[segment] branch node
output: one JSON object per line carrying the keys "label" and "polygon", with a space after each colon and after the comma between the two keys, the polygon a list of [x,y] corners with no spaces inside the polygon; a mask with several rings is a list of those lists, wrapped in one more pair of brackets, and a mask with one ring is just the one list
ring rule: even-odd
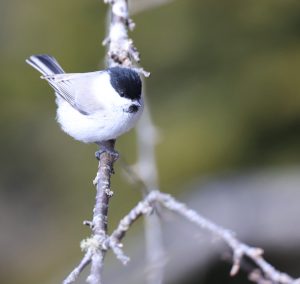
{"label": "branch node", "polygon": [[109,187],[105,189],[105,192],[108,197],[112,197],[114,193]]}
{"label": "branch node", "polygon": [[271,281],[268,280],[268,281],[264,279],[264,275],[263,277],[262,273],[260,269],[255,269],[248,275],[248,279],[253,282],[263,284],[271,284]]}
{"label": "branch node", "polygon": [[230,272],[230,276],[232,277],[236,275],[239,271],[240,267],[240,263],[239,262],[235,262],[232,267]]}
{"label": "branch node", "polygon": [[82,240],[80,244],[80,247],[82,251],[86,252],[90,251],[93,255],[97,253],[101,250],[107,250],[108,248],[108,246],[106,244],[107,237],[105,236],[93,235],[92,237]]}
{"label": "branch node", "polygon": [[262,257],[263,253],[264,255],[264,250],[261,248],[252,248],[252,251],[251,251],[253,255],[255,258],[259,258]]}
{"label": "branch node", "polygon": [[102,42],[102,45],[105,46],[109,44],[110,43],[110,39],[107,35],[107,38],[106,36]]}
{"label": "branch node", "polygon": [[112,13],[121,18],[126,19],[128,18],[128,11],[127,6],[125,1],[120,1],[114,2],[116,1],[111,1],[112,7]]}
{"label": "branch node", "polygon": [[130,30],[130,31],[134,30],[135,26],[136,26],[134,22],[131,18],[128,18],[127,23],[127,25]]}
{"label": "branch node", "polygon": [[110,247],[118,260],[121,261],[122,264],[125,265],[130,261],[130,258],[127,256],[125,254],[122,249],[123,245],[119,240],[113,237],[110,237],[108,240],[109,247]]}
{"label": "branch node", "polygon": [[230,276],[235,276],[239,271],[240,267],[240,263],[243,257],[244,253],[244,249],[243,245],[241,245],[235,249],[233,253],[233,265],[230,272]]}
{"label": "branch node", "polygon": [[93,181],[93,185],[96,186],[97,186],[99,179],[100,174],[101,173],[97,172],[96,176]]}
{"label": "branch node", "polygon": [[149,203],[145,203],[144,206],[141,211],[142,214],[148,216],[152,214],[154,209],[154,206]]}
{"label": "branch node", "polygon": [[83,223],[83,225],[90,227],[92,230],[93,228],[93,222],[92,221],[84,220]]}

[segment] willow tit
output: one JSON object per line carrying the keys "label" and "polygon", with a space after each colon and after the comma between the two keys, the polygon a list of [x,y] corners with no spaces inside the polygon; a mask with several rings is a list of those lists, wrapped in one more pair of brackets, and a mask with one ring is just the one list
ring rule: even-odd
{"label": "willow tit", "polygon": [[25,61],[36,69],[42,74],[41,78],[46,80],[55,91],[57,108],[57,120],[61,126],[62,130],[77,140],[87,143],[96,143],[101,145],[102,142],[114,139],[128,131],[134,126],[141,115],[143,110],[142,83],[138,73],[133,70],[128,68],[114,67],[101,71],[85,73],[65,73],[54,57],[47,55],[33,55]]}

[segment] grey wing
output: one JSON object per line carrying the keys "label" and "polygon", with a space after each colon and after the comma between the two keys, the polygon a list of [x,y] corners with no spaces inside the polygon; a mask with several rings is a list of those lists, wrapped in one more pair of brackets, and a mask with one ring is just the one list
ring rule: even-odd
{"label": "grey wing", "polygon": [[47,80],[50,85],[55,91],[56,95],[62,98],[70,104],[74,108],[83,114],[87,115],[92,113],[98,110],[103,108],[99,99],[92,87],[94,82],[98,76],[100,76],[102,72],[101,71],[86,73],[62,74],[56,74],[44,76],[42,77]]}

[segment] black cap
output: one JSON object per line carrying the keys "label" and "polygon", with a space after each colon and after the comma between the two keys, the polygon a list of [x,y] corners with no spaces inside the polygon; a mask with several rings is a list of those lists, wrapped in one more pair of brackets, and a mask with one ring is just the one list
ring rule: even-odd
{"label": "black cap", "polygon": [[111,84],[121,97],[124,97],[133,100],[137,100],[141,98],[142,85],[141,80],[137,72],[129,68],[119,67],[114,67],[107,69],[110,75],[110,80]]}

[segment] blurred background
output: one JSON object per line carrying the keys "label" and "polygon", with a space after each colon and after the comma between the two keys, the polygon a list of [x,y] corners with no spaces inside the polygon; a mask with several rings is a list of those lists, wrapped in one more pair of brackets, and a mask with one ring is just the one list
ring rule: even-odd
{"label": "blurred background", "polygon": [[[146,1],[135,0],[133,19],[137,26],[131,35],[141,55],[143,67],[152,73],[146,81],[148,102],[155,125],[159,128],[160,138],[156,153],[160,190],[172,194],[209,218],[235,231],[242,240],[265,248],[268,259],[280,269],[299,277],[300,250],[299,207],[300,119],[300,2],[295,0],[226,0],[174,0],[162,5],[147,8]],[[86,72],[103,68],[104,48],[101,43],[105,36],[106,7],[100,0],[1,1],[0,5],[0,100],[1,155],[0,164],[0,282],[16,284],[27,283],[59,283],[82,257],[78,242],[90,234],[89,229],[81,225],[83,220],[91,218],[95,192],[92,182],[97,170],[97,162],[93,156],[97,146],[80,144],[63,133],[55,121],[55,106],[53,92],[47,84],[39,79],[39,74],[24,62],[31,54],[46,53],[54,55],[67,72]],[[224,255],[214,251],[216,246],[208,237],[189,227],[175,216],[165,213],[164,240],[168,252],[166,273],[167,283],[237,283],[248,282],[245,274],[233,279],[229,278],[230,265],[221,259]],[[109,255],[105,269],[106,283],[144,283],[145,268],[141,268],[141,261],[144,257],[142,221],[138,221],[125,240],[125,251],[133,260],[126,269]],[[128,182],[118,162],[112,186],[115,193],[110,206],[110,231],[114,228],[118,221],[141,197],[139,189]],[[117,140],[117,148],[125,162],[132,164],[136,159],[136,137],[134,130]],[[195,247],[188,250],[186,242],[190,236]],[[186,268],[178,257],[185,255]],[[85,283],[83,275],[77,283]]]}

